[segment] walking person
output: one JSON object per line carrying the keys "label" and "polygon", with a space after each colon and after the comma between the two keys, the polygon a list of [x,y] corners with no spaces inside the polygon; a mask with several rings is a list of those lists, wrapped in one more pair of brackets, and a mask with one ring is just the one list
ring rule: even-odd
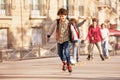
{"label": "walking person", "polygon": [[106,59],[109,59],[108,44],[109,44],[109,32],[108,27],[107,29],[104,23],[102,23],[101,26],[101,31],[103,39],[102,42],[102,48],[103,54]]}
{"label": "walking person", "polygon": [[89,40],[89,46],[88,51],[89,53],[87,59],[89,60],[93,60],[93,55],[92,51],[95,44],[98,49],[100,57],[102,60],[103,61],[104,61],[104,57],[102,52],[101,41],[103,40],[102,35],[100,29],[100,28],[97,23],[97,19],[95,18],[93,18],[92,21],[92,25],[89,26],[87,39]]}
{"label": "walking person", "polygon": [[79,55],[78,50],[80,43],[80,34],[79,27],[81,27],[88,18],[84,19],[83,21],[78,23],[78,22],[75,18],[71,18],[70,21],[70,22],[74,27],[76,31],[78,39],[78,46],[77,44],[76,46],[74,41],[72,42],[73,54],[71,61],[71,62],[74,66],[76,63],[77,61],[78,63],[78,57],[79,57],[78,53]]}
{"label": "walking person", "polygon": [[56,33],[55,34],[57,43],[58,53],[59,56],[63,64],[62,66],[62,70],[65,71],[67,68],[68,70],[68,72],[72,72],[72,70],[70,58],[70,48],[69,43],[70,37],[69,39],[70,32],[73,34],[75,43],[77,44],[77,38],[78,40],[77,35],[75,32],[75,30],[73,26],[71,25],[69,25],[69,21],[67,19],[67,10],[63,8],[62,8],[58,10],[57,14],[59,17],[59,19],[55,20],[50,27],[50,29],[47,35],[47,37],[48,41],[50,37],[54,31],[55,29]]}

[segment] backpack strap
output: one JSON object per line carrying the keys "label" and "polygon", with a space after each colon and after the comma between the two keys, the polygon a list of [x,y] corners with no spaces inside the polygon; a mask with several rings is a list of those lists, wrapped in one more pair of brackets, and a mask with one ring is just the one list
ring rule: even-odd
{"label": "backpack strap", "polygon": [[59,29],[59,23],[60,19],[56,19],[57,23],[57,28],[55,29]]}
{"label": "backpack strap", "polygon": [[60,39],[59,38],[59,23],[60,19],[56,19],[57,23],[56,32],[56,40]]}
{"label": "backpack strap", "polygon": [[72,42],[73,42],[73,39],[71,29],[71,25],[72,25],[70,21],[68,24],[68,26],[69,32],[68,30],[69,36],[69,41]]}

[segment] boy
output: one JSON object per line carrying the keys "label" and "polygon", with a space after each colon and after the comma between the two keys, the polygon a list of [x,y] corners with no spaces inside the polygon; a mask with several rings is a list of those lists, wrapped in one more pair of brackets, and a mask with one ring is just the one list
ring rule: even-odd
{"label": "boy", "polygon": [[[77,39],[77,34],[76,34],[74,29],[72,25],[71,24],[70,28],[68,27],[69,23],[69,21],[67,19],[67,10],[63,8],[62,8],[60,9],[59,9],[57,14],[59,17],[59,19],[55,20],[50,27],[50,29],[47,35],[47,37],[48,41],[50,37],[54,31],[55,29],[56,31],[56,37],[58,52],[58,54],[63,64],[62,66],[62,70],[65,71],[67,68],[69,72],[72,72],[72,69],[70,59],[70,50],[69,46],[70,48],[69,43],[69,41],[70,29],[74,37],[74,41],[75,41],[77,45],[77,41],[78,37]],[[58,23],[59,21],[59,25]]]}

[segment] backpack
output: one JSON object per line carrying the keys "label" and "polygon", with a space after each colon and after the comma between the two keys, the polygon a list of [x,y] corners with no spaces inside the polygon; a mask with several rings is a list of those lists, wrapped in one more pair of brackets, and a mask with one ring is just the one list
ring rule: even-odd
{"label": "backpack", "polygon": [[[69,41],[72,42],[74,41],[74,35],[73,37],[72,32],[70,28],[72,24],[70,21],[68,24],[69,32],[68,30],[69,34]],[[57,19],[57,23],[56,34],[56,40],[58,40],[59,36],[59,20],[61,19]],[[80,37],[79,34],[79,33],[76,27],[74,25],[74,28],[78,38]]]}

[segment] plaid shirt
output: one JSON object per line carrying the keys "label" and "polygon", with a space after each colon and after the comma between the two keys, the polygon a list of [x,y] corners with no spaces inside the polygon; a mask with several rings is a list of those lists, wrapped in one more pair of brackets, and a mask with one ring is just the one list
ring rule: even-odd
{"label": "plaid shirt", "polygon": [[[55,20],[51,25],[49,31],[48,32],[49,38],[55,30],[56,31],[57,31],[56,33],[56,34],[59,33],[58,36],[57,40],[56,38],[58,44],[59,42],[60,44],[65,42],[68,41],[69,41],[69,29],[68,25],[69,21],[67,20],[63,23],[60,22],[59,25],[58,29],[59,27],[58,31],[59,30],[58,32],[57,29],[57,21]],[[79,39],[77,37],[77,33],[76,35],[75,30],[73,26],[70,27],[70,28],[72,32],[73,37],[74,35],[74,40],[75,40]]]}
{"label": "plaid shirt", "polygon": [[68,22],[64,22],[66,23],[59,23],[59,30],[60,34],[59,32],[59,37],[57,41],[59,43],[63,43],[67,41],[69,41],[69,34],[68,30],[69,32],[68,26]]}

